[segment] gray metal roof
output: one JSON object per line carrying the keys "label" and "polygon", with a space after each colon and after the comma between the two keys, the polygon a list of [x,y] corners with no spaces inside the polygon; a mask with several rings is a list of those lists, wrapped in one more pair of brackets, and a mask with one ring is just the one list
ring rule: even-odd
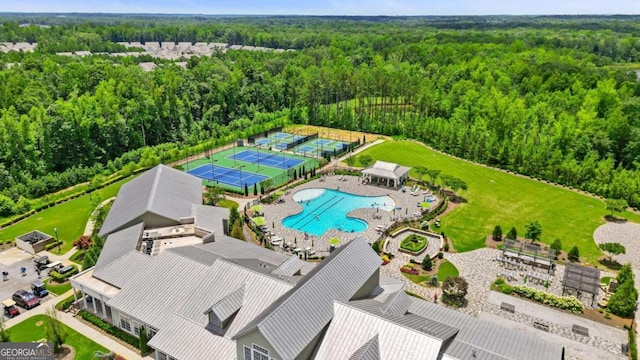
{"label": "gray metal roof", "polygon": [[[174,326],[166,323],[169,314],[173,313],[182,306],[191,302],[194,295],[191,291],[200,283],[207,272],[209,267],[171,252],[163,252],[152,260],[145,270],[136,274],[132,274],[132,279],[121,290],[117,295],[107,302],[108,305],[124,312],[135,318],[147,323],[157,329],[162,329],[165,325]],[[200,309],[200,314],[204,311],[206,307]]]}
{"label": "gray metal roof", "polygon": [[394,179],[399,179],[410,171],[410,167],[401,166],[396,164],[378,160],[370,167],[366,169],[362,170],[362,173],[379,177]]}
{"label": "gray metal roof", "polygon": [[380,359],[420,359],[431,360],[438,359],[444,341],[428,334],[389,320],[380,316],[375,315],[347,304],[335,302],[334,317],[324,335],[323,340],[317,350],[315,359],[319,360],[330,359],[349,359],[373,337],[378,335],[379,355]]}
{"label": "gray metal roof", "polygon": [[153,262],[153,258],[138,251],[130,251],[130,252],[109,263],[103,267],[96,268],[92,276],[114,286],[122,289],[131,281],[142,273],[144,273],[146,268],[150,266]]}
{"label": "gray metal roof", "polygon": [[355,352],[348,360],[379,360],[380,358],[379,344],[378,340],[378,336],[377,334],[373,337]]}
{"label": "gray metal roof", "polygon": [[305,266],[305,262],[299,259],[297,255],[293,255],[281,264],[277,269],[273,270],[273,274],[279,275],[283,275],[292,276],[298,272]]}
{"label": "gray metal roof", "polygon": [[165,314],[167,321],[171,326],[163,327],[153,338],[149,340],[148,345],[153,348],[166,354],[170,354],[172,358],[182,360],[200,360],[223,359],[236,359],[236,346],[235,342],[227,338],[219,336],[215,336],[206,329],[188,320],[176,315],[170,314]]}
{"label": "gray metal roof", "polygon": [[243,288],[242,306],[226,334],[229,336],[253,319],[273,301],[291,289],[293,285],[249,269],[225,260],[220,259],[215,262],[192,288],[190,292],[189,300],[176,306],[174,311],[193,322],[205,327],[208,322],[206,311],[232,294]]}
{"label": "gray metal roof", "polygon": [[190,246],[184,246],[172,248],[167,249],[166,251],[175,253],[188,258],[192,260],[208,266],[212,265],[218,258],[224,258],[220,255],[207,251],[205,251],[198,247],[194,245]]}
{"label": "gray metal roof", "polygon": [[365,239],[359,237],[340,247],[308,274],[292,289],[275,302],[236,335],[236,339],[257,329],[283,359],[294,359],[300,354],[333,318],[333,301],[348,301],[379,268],[382,261],[378,255],[372,250]]}
{"label": "gray metal roof", "polygon": [[[424,317],[446,324],[460,330],[454,340],[468,344],[476,348],[505,358],[523,360],[550,359],[562,359],[563,347],[554,343],[548,342],[533,336],[517,332],[476,318],[454,310],[428,302],[416,299],[409,308],[409,312]],[[457,350],[451,345],[451,354],[447,348],[444,353],[456,358]]]}
{"label": "gray metal roof", "polygon": [[192,204],[192,214],[195,218],[195,226],[199,228],[205,229],[215,233],[217,235],[223,235],[225,231],[223,223],[223,219],[229,219],[229,210],[225,208],[196,204]]}
{"label": "gray metal roof", "polygon": [[181,218],[190,217],[192,204],[202,204],[202,184],[201,180],[193,176],[163,165],[159,165],[149,170],[122,186],[110,211],[100,231],[100,235],[104,236],[118,230],[134,219],[141,217],[146,213],[150,213],[179,222]]}
{"label": "gray metal roof", "polygon": [[141,221],[140,223],[110,234],[105,240],[105,242],[95,266],[96,271],[107,265],[131,251],[135,250],[143,230],[143,224]]}
{"label": "gray metal roof", "polygon": [[239,310],[242,306],[244,298],[245,288],[246,287],[242,286],[213,305],[209,310],[220,322],[224,322],[226,320]]}
{"label": "gray metal roof", "polygon": [[462,360],[508,360],[508,358],[499,355],[491,352],[486,351],[470,344],[458,340],[454,340],[447,346],[446,352],[447,358],[450,358]]}
{"label": "gray metal roof", "polygon": [[229,259],[257,259],[276,266],[277,267],[289,258],[289,256],[252,244],[248,242],[223,235],[215,235],[215,241],[205,244],[194,245],[195,248]]}

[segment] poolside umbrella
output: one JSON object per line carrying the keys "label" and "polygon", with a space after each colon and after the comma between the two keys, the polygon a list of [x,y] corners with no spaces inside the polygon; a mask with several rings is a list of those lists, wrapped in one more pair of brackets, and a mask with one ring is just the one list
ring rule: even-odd
{"label": "poolside umbrella", "polygon": [[256,217],[252,219],[254,223],[258,226],[261,226],[265,225],[266,222],[264,217]]}
{"label": "poolside umbrella", "polygon": [[340,244],[340,239],[336,237],[334,237],[330,239],[329,240],[330,245],[332,245],[336,246]]}
{"label": "poolside umbrella", "polygon": [[256,211],[262,211],[263,209],[262,205],[255,205],[250,208],[250,210],[251,210],[255,212]]}

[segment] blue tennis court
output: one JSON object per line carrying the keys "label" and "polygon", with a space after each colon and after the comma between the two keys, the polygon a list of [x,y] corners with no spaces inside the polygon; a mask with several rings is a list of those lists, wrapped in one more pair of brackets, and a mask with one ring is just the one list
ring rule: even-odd
{"label": "blue tennis court", "polygon": [[267,176],[260,175],[248,172],[210,164],[205,164],[194,169],[188,171],[188,173],[195,176],[203,179],[238,187],[242,189],[245,185],[251,186],[268,178]]}
{"label": "blue tennis court", "polygon": [[305,136],[297,135],[296,134],[293,138],[294,143],[296,141],[298,141],[305,138]]}
{"label": "blue tennis court", "polygon": [[312,152],[316,150],[317,149],[316,147],[308,146],[303,146],[297,149],[298,152],[308,153],[306,152]]}
{"label": "blue tennis court", "polygon": [[245,150],[233,155],[228,156],[228,158],[251,163],[258,163],[261,165],[283,169],[288,169],[304,162],[304,160],[283,156],[283,154],[261,152],[254,150]]}
{"label": "blue tennis court", "polygon": [[319,145],[322,145],[323,146],[332,142],[332,140],[321,139],[317,139],[315,143]]}
{"label": "blue tennis court", "polygon": [[259,145],[266,145],[271,143],[272,142],[268,139],[266,138],[262,138],[255,141],[255,143]]}
{"label": "blue tennis court", "polygon": [[288,138],[293,136],[291,134],[283,133],[280,132],[275,134],[274,133],[273,137],[279,139]]}
{"label": "blue tennis court", "polygon": [[276,143],[276,148],[282,150],[286,150],[288,145],[287,143],[278,143],[277,145]]}

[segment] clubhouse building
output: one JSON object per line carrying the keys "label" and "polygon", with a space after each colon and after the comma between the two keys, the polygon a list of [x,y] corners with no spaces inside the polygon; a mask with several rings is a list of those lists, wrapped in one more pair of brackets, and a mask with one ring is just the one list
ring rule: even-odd
{"label": "clubhouse building", "polygon": [[85,270],[71,279],[72,286],[80,295],[76,297],[76,304],[129,333],[138,336],[143,329],[147,332],[154,357],[159,360],[238,359],[248,360],[313,359],[564,359],[564,348],[536,337],[508,329],[442,306],[406,295],[403,282],[380,274],[381,259],[361,237],[339,247],[327,258],[316,265],[230,237],[226,233],[229,214],[226,209],[202,205],[202,184],[200,179],[160,164],[122,187],[100,232],[107,239],[95,267]]}

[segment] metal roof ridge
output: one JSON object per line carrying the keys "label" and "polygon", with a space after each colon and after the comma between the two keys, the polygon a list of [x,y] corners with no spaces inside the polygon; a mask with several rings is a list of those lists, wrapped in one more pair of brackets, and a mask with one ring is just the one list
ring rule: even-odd
{"label": "metal roof ridge", "polygon": [[145,210],[151,212],[150,210],[152,209],[153,203],[155,199],[155,195],[157,190],[160,177],[161,177],[163,166],[164,165],[160,164],[155,169],[153,182],[150,191],[149,196]]}
{"label": "metal roof ridge", "polygon": [[[398,323],[387,317],[369,312],[365,310],[343,302],[338,301],[334,301],[334,303],[340,304],[356,310],[360,312],[364,313],[370,316],[373,316],[381,320],[392,324],[412,331],[417,333],[442,342],[443,345],[446,339],[442,339],[430,334],[421,331],[417,329],[406,326]],[[420,315],[412,314],[413,315],[421,317],[428,320],[440,323],[440,322],[435,320],[426,318]],[[403,315],[389,315],[392,316],[398,316],[402,317]],[[460,330],[451,326],[449,326],[455,329]]]}
{"label": "metal roof ridge", "polygon": [[[292,284],[278,277],[270,276],[269,275],[240,265],[231,260],[243,260],[241,259],[232,259],[221,257],[216,259],[210,267],[212,267],[215,262],[220,261],[237,267],[241,269],[264,277],[265,278],[283,283],[292,286],[292,289],[296,284]],[[250,260],[254,260],[261,261],[267,263],[266,261],[263,261],[256,258],[247,258]]]}

